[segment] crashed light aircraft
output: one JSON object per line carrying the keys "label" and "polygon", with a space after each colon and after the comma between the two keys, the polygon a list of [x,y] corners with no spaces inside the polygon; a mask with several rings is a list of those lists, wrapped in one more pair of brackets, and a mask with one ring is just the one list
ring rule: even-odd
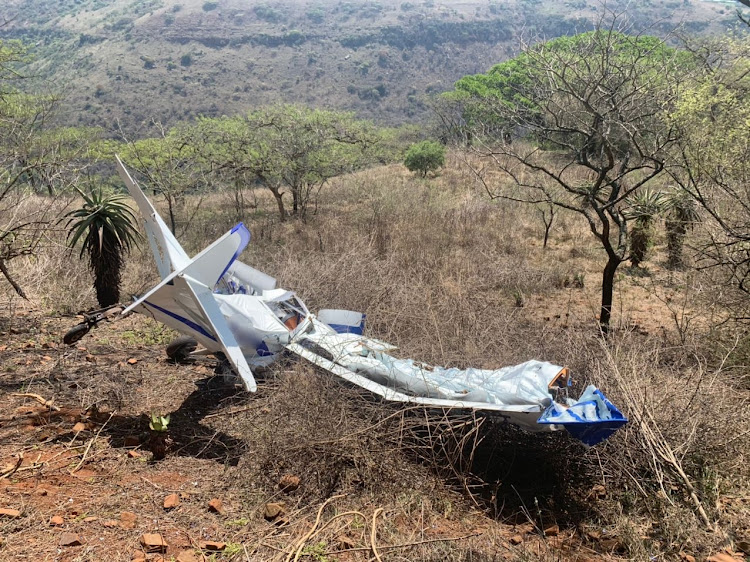
{"label": "crashed light aircraft", "polygon": [[247,391],[254,392],[257,386],[251,369],[268,365],[284,353],[296,355],[331,373],[388,401],[439,408],[482,411],[502,417],[508,422],[530,431],[555,431],[563,428],[587,445],[593,445],[607,438],[628,421],[595,386],[589,386],[576,402],[566,396],[571,379],[567,369],[547,362],[533,361],[495,370],[444,368],[396,358],[393,354],[395,346],[364,335],[365,314],[352,311],[326,309],[313,315],[294,292],[277,287],[277,280],[237,259],[252,238],[247,228],[241,222],[193,258],[188,256],[140,188],[117,157],[118,171],[144,218],[147,236],[162,281],[121,313],[137,312],[154,318],[186,336],[171,348],[171,355],[223,354]]}

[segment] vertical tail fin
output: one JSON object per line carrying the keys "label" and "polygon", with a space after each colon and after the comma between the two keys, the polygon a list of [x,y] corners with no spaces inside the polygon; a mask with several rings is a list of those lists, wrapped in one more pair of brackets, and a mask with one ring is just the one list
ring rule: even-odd
{"label": "vertical tail fin", "polygon": [[165,279],[171,272],[183,269],[191,260],[140,188],[130,175],[119,157],[115,155],[119,175],[124,182],[130,195],[135,200],[144,219],[146,232],[158,269],[161,278]]}

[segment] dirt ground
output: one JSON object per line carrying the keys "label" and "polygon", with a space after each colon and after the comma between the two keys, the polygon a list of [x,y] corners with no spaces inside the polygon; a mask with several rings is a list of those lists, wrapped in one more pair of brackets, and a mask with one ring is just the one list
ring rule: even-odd
{"label": "dirt ground", "polygon": [[[237,428],[239,418],[271,430],[290,421],[274,418],[274,402],[285,386],[268,379],[255,397],[246,395],[214,373],[214,363],[171,364],[159,348],[173,333],[138,315],[100,326],[75,346],[62,346],[60,335],[73,325],[75,319],[46,317],[32,310],[18,309],[5,330],[0,348],[2,417],[0,427],[0,507],[0,559],[60,561],[109,560],[268,560],[272,559],[349,560],[515,560],[540,559],[603,560],[618,547],[616,538],[607,539],[606,530],[562,528],[552,522],[540,533],[534,518],[513,523],[493,519],[420,465],[409,462],[405,472],[419,473],[420,484],[395,482],[341,483],[323,496],[311,474],[296,483],[295,474],[281,474],[293,483],[280,491],[277,466],[262,475],[247,460],[255,448]],[[163,461],[154,461],[148,447],[148,415],[151,411],[171,415],[169,452]],[[282,515],[272,518],[266,505],[283,502]],[[282,377],[284,368],[294,374],[295,366],[285,365],[273,376]],[[308,369],[301,376],[321,377]],[[37,397],[55,400],[44,406]]]}

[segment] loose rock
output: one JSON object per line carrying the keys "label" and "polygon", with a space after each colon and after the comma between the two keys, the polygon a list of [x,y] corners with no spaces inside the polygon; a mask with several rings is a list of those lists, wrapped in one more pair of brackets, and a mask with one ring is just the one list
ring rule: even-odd
{"label": "loose rock", "polygon": [[209,511],[221,514],[225,513],[224,512],[223,502],[219,498],[215,498],[210,500],[208,505],[209,507]]}
{"label": "loose rock", "polygon": [[120,519],[120,526],[124,529],[135,529],[135,524],[137,517],[135,513],[129,512],[121,512]]}
{"label": "loose rock", "polygon": [[287,474],[281,477],[278,483],[278,486],[281,491],[285,493],[289,493],[294,491],[300,487],[301,480],[298,476]]}
{"label": "loose rock", "polygon": [[166,552],[168,546],[162,535],[155,533],[146,533],[141,536],[140,542],[144,549],[148,553],[160,553]]}
{"label": "loose rock", "polygon": [[277,518],[283,514],[286,506],[282,503],[272,502],[265,505],[263,516],[266,520],[271,521]]}
{"label": "loose rock", "polygon": [[64,520],[62,516],[56,515],[51,518],[49,524],[52,526],[61,526],[64,524]]}
{"label": "loose rock", "polygon": [[202,550],[213,551],[223,551],[226,547],[226,543],[222,542],[210,541],[200,541],[199,546]]}
{"label": "loose rock", "polygon": [[518,545],[522,543],[524,538],[520,535],[515,535],[509,539],[512,545]]}
{"label": "loose rock", "polygon": [[66,532],[61,536],[59,544],[64,547],[68,547],[79,546],[83,544],[79,536],[75,533],[70,532]]}
{"label": "loose rock", "polygon": [[17,518],[21,516],[21,512],[19,510],[7,508],[3,508],[1,509],[0,510],[0,517],[13,518]]}
{"label": "loose rock", "polygon": [[167,510],[172,509],[176,507],[180,504],[180,499],[178,494],[174,493],[165,497],[163,504],[163,508]]}

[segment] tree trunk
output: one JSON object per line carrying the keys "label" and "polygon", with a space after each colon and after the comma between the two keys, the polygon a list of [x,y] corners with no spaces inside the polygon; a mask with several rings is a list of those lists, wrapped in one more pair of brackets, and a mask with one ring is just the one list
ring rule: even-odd
{"label": "tree trunk", "polygon": [[245,213],[245,206],[244,197],[243,184],[239,176],[235,176],[234,186],[235,208],[237,221],[242,221]]}
{"label": "tree trunk", "polygon": [[12,277],[6,265],[5,260],[0,259],[0,270],[16,292],[19,296],[26,300],[28,300],[27,296],[23,290]]}
{"label": "tree trunk", "polygon": [[283,194],[277,189],[270,188],[271,191],[277,203],[278,208],[280,215],[280,221],[283,222],[286,220],[286,214],[283,202]]}
{"label": "tree trunk", "polygon": [[297,216],[299,212],[300,194],[300,188],[295,186],[292,190],[293,202],[293,208],[292,215]]}
{"label": "tree trunk", "polygon": [[602,297],[600,315],[600,327],[603,334],[607,335],[609,332],[609,328],[612,310],[614,282],[616,271],[622,260],[614,255],[610,255],[603,272],[602,283]]}
{"label": "tree trunk", "polygon": [[170,222],[170,226],[172,234],[175,235],[176,233],[176,224],[174,212],[174,202],[171,196],[167,196],[166,198],[168,205],[168,210]]}
{"label": "tree trunk", "polygon": [[548,209],[549,215],[546,210],[540,210],[545,229],[544,233],[543,244],[543,249],[546,249],[548,244],[549,236],[554,219],[555,215],[554,207],[551,204]]}

